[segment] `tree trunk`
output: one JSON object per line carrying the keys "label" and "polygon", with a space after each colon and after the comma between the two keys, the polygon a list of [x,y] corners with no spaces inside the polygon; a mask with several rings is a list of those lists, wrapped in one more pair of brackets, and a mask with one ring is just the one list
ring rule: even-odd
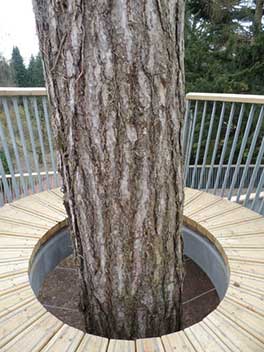
{"label": "tree trunk", "polygon": [[258,34],[262,29],[262,20],[263,12],[264,0],[256,0],[255,21],[254,19],[254,21],[255,33]]}
{"label": "tree trunk", "polygon": [[70,222],[82,285],[82,306],[85,315],[87,331],[112,338],[129,338],[155,336],[177,330],[180,326],[183,273],[182,243],[181,236],[183,197],[183,172],[181,137],[184,109],[184,77],[183,50],[184,0],[48,0],[33,0],[40,45],[45,67],[47,86],[51,105],[53,126],[60,158],[60,166],[65,192],[65,203]]}

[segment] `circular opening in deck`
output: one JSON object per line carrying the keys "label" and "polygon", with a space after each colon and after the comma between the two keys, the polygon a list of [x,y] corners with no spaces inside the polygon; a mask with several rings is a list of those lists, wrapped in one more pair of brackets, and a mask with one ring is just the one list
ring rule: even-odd
{"label": "circular opening in deck", "polygon": [[[40,247],[33,259],[29,275],[32,288],[34,292],[39,298],[42,304],[53,314],[66,323],[80,329],[84,329],[81,312],[77,313],[76,294],[76,286],[78,278],[77,271],[73,266],[73,262],[67,258],[72,255],[72,246],[68,228],[64,228],[58,232]],[[184,321],[183,328],[196,323],[213,310],[223,298],[227,289],[229,280],[229,271],[222,256],[214,245],[207,238],[185,226],[183,230],[184,248],[184,252],[186,259],[186,274],[183,303]]]}

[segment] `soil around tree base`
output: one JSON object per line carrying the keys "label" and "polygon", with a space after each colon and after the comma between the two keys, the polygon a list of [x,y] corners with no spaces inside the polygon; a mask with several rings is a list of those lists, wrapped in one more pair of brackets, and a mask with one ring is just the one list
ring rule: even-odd
{"label": "soil around tree base", "polygon": [[[65,259],[51,272],[46,276],[38,296],[39,301],[43,304],[46,309],[65,323],[81,330],[85,331],[84,319],[82,314],[79,310],[79,287],[77,270],[72,255]],[[183,329],[200,321],[213,310],[218,306],[219,300],[216,290],[210,280],[200,267],[194,263],[191,259],[186,257],[185,262],[186,277],[185,277],[183,293],[183,316],[182,327]]]}

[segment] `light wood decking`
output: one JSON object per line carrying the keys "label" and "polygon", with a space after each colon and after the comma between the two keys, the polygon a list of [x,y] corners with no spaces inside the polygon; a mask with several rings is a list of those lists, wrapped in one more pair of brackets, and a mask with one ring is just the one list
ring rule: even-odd
{"label": "light wood decking", "polygon": [[225,297],[216,310],[211,313],[201,322],[179,332],[157,338],[132,341],[109,340],[84,333],[63,323],[51,314],[39,303],[30,286],[28,272],[33,252],[60,228],[66,225],[66,216],[59,189],[37,194],[19,200],[0,209],[0,350],[11,352],[47,351],[88,352],[214,352],[222,351],[230,352],[264,352],[264,218],[257,214],[237,204],[197,190],[186,189],[185,198],[185,223],[210,239],[222,254],[230,270],[230,283]]}

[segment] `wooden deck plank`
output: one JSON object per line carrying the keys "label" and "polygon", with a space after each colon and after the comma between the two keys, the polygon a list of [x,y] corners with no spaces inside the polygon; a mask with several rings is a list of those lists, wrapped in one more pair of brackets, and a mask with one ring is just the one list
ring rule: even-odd
{"label": "wooden deck plank", "polygon": [[223,342],[223,341],[213,334],[212,333],[203,322],[200,322],[184,330],[185,334],[190,342],[195,348],[196,352],[230,352],[230,350]]}
{"label": "wooden deck plank", "polygon": [[10,203],[10,207],[14,208],[12,209],[17,209],[22,211],[23,213],[31,215],[38,218],[50,221],[57,222],[64,220],[66,214],[62,214],[57,212],[53,209],[46,205],[44,205],[39,202],[38,202],[32,197],[29,199],[26,197],[14,203]]}
{"label": "wooden deck plank", "polygon": [[237,236],[238,237],[225,237],[218,239],[221,244],[224,248],[228,248],[243,249],[243,248],[253,250],[251,249],[255,249],[264,248],[264,233],[262,234],[253,234],[241,237]]}
{"label": "wooden deck plank", "polygon": [[57,351],[70,352],[75,352],[78,347],[79,346],[84,335],[84,332],[64,324],[57,332],[48,343],[41,351],[42,352],[53,352]]}
{"label": "wooden deck plank", "polygon": [[7,260],[10,261],[16,260],[29,259],[32,253],[32,248],[23,249],[19,248],[18,249],[14,248],[1,248],[0,251],[0,263],[7,261]]}
{"label": "wooden deck plank", "polygon": [[246,331],[262,343],[264,343],[264,337],[263,316],[256,314],[250,310],[245,307],[233,302],[229,300],[223,300],[218,307],[218,311],[222,313],[223,315]]}
{"label": "wooden deck plank", "polygon": [[49,222],[50,223],[54,225],[61,220],[63,216],[62,215],[58,216],[53,212],[51,216],[51,212],[52,211],[47,208],[43,212],[42,206],[35,202],[35,209],[31,209],[27,206],[24,205],[24,203],[19,204],[12,204],[11,202],[10,206],[13,209],[31,217],[38,220],[38,219]]}
{"label": "wooden deck plank", "polygon": [[264,281],[262,278],[258,278],[250,275],[240,274],[239,274],[232,272],[230,278],[230,284],[235,287],[240,287],[244,289],[252,292],[256,292],[256,291],[260,292],[264,294]]}
{"label": "wooden deck plank", "polygon": [[34,248],[38,240],[37,238],[31,238],[19,236],[15,237],[6,235],[0,235],[0,248]]}
{"label": "wooden deck plank", "polygon": [[87,334],[85,334],[79,346],[76,351],[77,352],[106,352],[107,350],[108,343],[108,339],[101,337],[93,335]]}
{"label": "wooden deck plank", "polygon": [[195,190],[196,189],[186,188],[185,187],[184,204],[184,208],[188,208],[186,207],[197,198],[199,198],[202,194],[203,192]]}
{"label": "wooden deck plank", "polygon": [[48,192],[37,193],[32,196],[34,199],[34,201],[38,202],[54,210],[55,212],[63,215],[66,216],[66,211],[63,202],[63,200],[58,198],[58,197],[51,192],[47,191]]}
{"label": "wooden deck plank", "polygon": [[24,285],[29,285],[29,281],[27,272],[24,272],[17,275],[14,275],[6,277],[0,279],[0,296],[4,294],[8,293],[17,289],[18,288],[26,286]]}
{"label": "wooden deck plank", "polygon": [[[23,260],[13,263],[5,263],[7,262],[0,263],[0,279],[8,276],[17,275],[26,272],[28,269],[28,260]],[[1,292],[1,288],[0,290]]]}
{"label": "wooden deck plank", "polygon": [[18,290],[11,292],[8,294],[1,296],[0,297],[0,317],[1,317],[16,309],[20,308],[23,305],[32,301],[36,299],[36,298],[30,287],[26,286]]}
{"label": "wooden deck plank", "polygon": [[204,322],[210,330],[214,332],[219,338],[221,340],[228,346],[230,350],[236,352],[245,351],[260,352],[264,350],[264,345],[256,339],[245,330],[241,328],[236,324],[235,324],[224,316],[217,312],[215,312],[204,319]]}
{"label": "wooden deck plank", "polygon": [[8,236],[14,238],[20,238],[18,237],[25,238],[38,239],[42,237],[43,235],[47,230],[42,228],[35,228],[16,224],[12,224],[1,221],[0,222],[0,242],[2,236]]}
{"label": "wooden deck plank", "polygon": [[162,336],[162,341],[166,352],[196,352],[196,350],[182,330],[178,332],[167,335]]}
{"label": "wooden deck plank", "polygon": [[[38,319],[32,324],[26,328],[18,335],[14,338],[2,348],[2,352],[22,352],[40,351],[56,333],[60,328],[64,324],[54,316],[47,312],[43,316]],[[53,350],[54,352],[57,350]]]}
{"label": "wooden deck plank", "polygon": [[140,339],[136,340],[136,351],[139,352],[165,352],[162,343],[161,338],[148,338],[144,339]]}
{"label": "wooden deck plank", "polygon": [[226,297],[215,311],[207,316],[203,321],[181,332],[167,335],[161,338],[139,339],[137,341],[111,340],[83,333],[62,323],[44,309],[36,299],[30,287],[27,272],[29,258],[38,240],[42,238],[51,227],[64,220],[66,216],[62,200],[63,195],[58,188],[48,192],[43,192],[17,201],[0,209],[0,335],[4,337],[0,342],[5,351],[34,351],[103,352],[200,352],[245,351],[263,351],[264,339],[264,218],[253,212],[238,205],[200,191],[186,189],[184,215],[190,217],[190,221],[215,243],[219,248],[223,248],[228,258],[230,269],[230,285]]}
{"label": "wooden deck plank", "polygon": [[133,341],[121,340],[111,339],[108,346],[107,352],[135,352],[135,342]]}
{"label": "wooden deck plank", "polygon": [[226,233],[235,233],[235,231],[238,235],[240,230],[241,232],[241,229],[244,234],[246,230],[246,229],[250,229],[252,232],[256,230],[260,231],[261,227],[263,232],[264,219],[260,217],[255,213],[251,212],[254,213],[246,217],[237,218],[237,219],[231,217],[230,219],[216,219],[215,221],[211,221],[209,220],[208,222],[204,221],[200,225],[206,227],[208,231],[210,231],[213,235],[217,235],[219,233],[222,235]]}
{"label": "wooden deck plank", "polygon": [[56,220],[50,220],[40,217],[36,214],[31,214],[24,211],[15,207],[16,202],[13,203],[15,204],[10,205],[6,205],[2,208],[1,209],[0,216],[0,220],[5,221],[9,223],[19,224],[28,226],[33,225],[37,227],[49,228],[55,225],[56,224]]}
{"label": "wooden deck plank", "polygon": [[238,287],[231,285],[228,289],[225,299],[229,299],[234,302],[241,305],[241,306],[261,315],[264,317],[264,298],[262,293],[256,290],[256,292],[252,292],[245,289],[241,287]]}
{"label": "wooden deck plank", "polygon": [[210,206],[210,204],[213,204],[219,201],[219,199],[215,197],[212,198],[209,194],[201,191],[193,190],[193,191],[190,198],[185,200],[184,205],[184,212],[186,216],[189,216],[189,214],[194,213],[206,207]]}
{"label": "wooden deck plank", "polygon": [[36,300],[26,304],[22,307],[5,315],[0,318],[0,337],[1,335],[0,344],[0,348],[2,347],[10,341],[14,339],[20,332],[24,332],[26,328],[30,326],[46,312],[45,308]]}
{"label": "wooden deck plank", "polygon": [[236,248],[238,249],[225,247],[224,249],[227,256],[231,259],[239,261],[252,262],[264,263],[264,248],[252,248],[254,249],[248,248]]}
{"label": "wooden deck plank", "polygon": [[240,211],[238,210],[242,207],[240,204],[228,202],[222,199],[216,198],[218,199],[212,199],[210,203],[205,207],[201,209],[200,210],[201,206],[196,208],[198,208],[199,209],[194,211],[189,214],[187,213],[186,215],[196,219],[195,220],[200,222],[206,220],[210,220],[219,217],[224,217],[226,218],[227,216],[235,211]]}
{"label": "wooden deck plank", "polygon": [[229,259],[229,261],[230,271],[235,274],[240,275],[245,275],[257,278],[264,280],[264,265],[263,263],[249,262],[240,261]]}
{"label": "wooden deck plank", "polygon": [[63,193],[62,193],[60,188],[56,188],[49,191],[50,192],[52,193],[55,194],[55,196],[56,196],[60,199],[62,200],[63,198]]}
{"label": "wooden deck plank", "polygon": [[220,226],[221,228],[227,226],[239,224],[243,224],[253,220],[259,219],[262,217],[256,213],[252,212],[247,209],[243,207],[238,207],[240,208],[235,208],[227,213],[226,212],[223,216],[221,213],[211,218],[208,218],[200,219],[198,215],[193,215],[192,219],[200,224],[200,225],[205,226],[208,228],[216,228]]}

